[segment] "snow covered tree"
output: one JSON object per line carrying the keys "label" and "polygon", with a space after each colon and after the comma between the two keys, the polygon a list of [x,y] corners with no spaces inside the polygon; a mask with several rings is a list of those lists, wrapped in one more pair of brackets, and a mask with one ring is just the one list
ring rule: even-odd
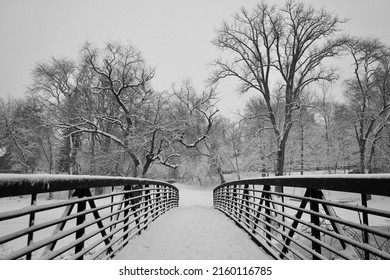
{"label": "snow covered tree", "polygon": [[[344,43],[344,39],[335,39],[340,25],[343,21],[333,14],[322,9],[318,10],[304,4],[288,1],[281,7],[270,5],[264,1],[250,11],[242,8],[240,12],[236,13],[230,22],[224,22],[222,26],[217,32],[217,36],[213,42],[226,56],[215,61],[215,70],[211,79],[214,83],[228,77],[233,77],[239,80],[240,84],[239,91],[243,93],[253,90],[259,93],[262,97],[266,106],[264,113],[269,120],[276,142],[276,175],[283,175],[286,143],[293,124],[293,113],[297,108],[297,103],[301,94],[306,87],[318,81],[333,81],[337,76],[334,68],[325,66],[324,61],[339,54]],[[284,100],[283,113],[280,117],[276,113],[273,88],[283,93],[280,97]]]}
{"label": "snow covered tree", "polygon": [[371,165],[377,141],[379,140],[383,130],[388,123],[390,116],[390,51],[378,39],[370,39],[350,38],[347,45],[347,49],[353,59],[354,72],[354,76],[346,81],[347,88],[345,94],[349,104],[355,114],[354,119],[354,124],[355,136],[359,146],[360,162],[360,172],[365,173],[366,171],[371,172]]}
{"label": "snow covered tree", "polygon": [[9,152],[3,155],[10,154],[10,161],[7,165],[11,165],[13,170],[25,173],[31,173],[35,171],[41,156],[41,148],[40,144],[43,136],[42,131],[42,125],[43,125],[37,115],[41,109],[34,101],[33,99],[28,99],[24,100],[8,100],[7,105],[2,102],[1,116],[4,133],[0,146]]}
{"label": "snow covered tree", "polygon": [[[77,64],[73,61],[66,58],[57,59],[52,57],[49,61],[36,64],[32,72],[33,82],[29,91],[34,97],[39,102],[46,112],[47,118],[45,118],[46,126],[54,126],[61,121],[65,120],[69,121],[73,121],[74,117],[79,109],[77,98],[77,93],[79,86]],[[76,161],[77,153],[80,147],[80,143],[79,135],[73,135],[70,130],[58,130],[57,126],[57,130],[63,139],[59,155],[59,162],[57,162],[57,171],[72,174],[77,174],[79,169]]]}
{"label": "snow covered tree", "polygon": [[[100,172],[98,166],[104,164],[109,164],[110,174],[121,175],[145,176],[152,164],[156,163],[173,168],[177,168],[177,160],[180,155],[180,148],[194,148],[205,139],[210,130],[217,111],[215,104],[217,100],[214,87],[209,88],[199,95],[188,80],[179,89],[173,88],[171,92],[156,92],[151,85],[155,70],[148,65],[138,49],[131,45],[124,46],[118,43],[106,43],[103,48],[94,47],[91,43],[86,43],[81,52],[81,58],[78,63],[65,59],[53,59],[48,63],[41,63],[36,66],[33,73],[34,81],[31,92],[39,96],[41,101],[53,114],[52,123],[65,138],[62,144],[59,163],[73,174],[84,168],[83,172]],[[77,157],[82,163],[90,168],[81,167],[76,161]],[[84,153],[77,154],[82,148]]]}

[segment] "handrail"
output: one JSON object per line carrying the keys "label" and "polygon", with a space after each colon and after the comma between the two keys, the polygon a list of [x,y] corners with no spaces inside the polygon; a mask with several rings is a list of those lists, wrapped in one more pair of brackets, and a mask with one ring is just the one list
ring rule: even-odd
{"label": "handrail", "polygon": [[[72,175],[44,175],[0,174],[0,200],[8,197],[29,196],[31,200],[29,206],[21,208],[0,212],[0,259],[110,259],[134,237],[146,229],[151,222],[170,209],[178,206],[179,192],[177,188],[168,183],[150,179],[123,177]],[[73,191],[72,198],[62,201],[39,199],[42,194],[62,191]],[[92,195],[97,187],[104,189],[103,195]],[[15,228],[14,224],[23,225]]]}
{"label": "handrail", "polygon": [[[385,226],[385,220],[390,218],[390,209],[376,209],[370,206],[371,202],[367,202],[371,195],[380,196],[383,200],[390,196],[390,174],[353,175],[290,176],[266,177],[229,182],[214,188],[214,207],[224,213],[250,234],[253,239],[276,259],[390,259],[390,227],[376,225],[372,226],[372,222],[380,219]],[[339,199],[346,194],[353,197],[352,201],[344,201]],[[281,186],[282,192],[271,191],[274,186]]]}
{"label": "handrail", "polygon": [[104,176],[84,175],[63,175],[41,174],[0,174],[0,197],[15,196],[24,195],[53,192],[70,190],[85,189],[89,189],[91,184],[93,184],[94,188],[101,187],[126,185],[127,184],[136,185],[159,184],[157,185],[174,186],[168,183],[160,181],[141,178]]}

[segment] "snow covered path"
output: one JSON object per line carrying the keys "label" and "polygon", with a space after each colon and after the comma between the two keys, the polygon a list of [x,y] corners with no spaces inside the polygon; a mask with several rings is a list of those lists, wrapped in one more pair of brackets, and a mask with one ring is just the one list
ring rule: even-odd
{"label": "snow covered path", "polygon": [[234,222],[222,213],[212,208],[212,191],[191,189],[185,186],[178,185],[180,192],[180,207],[171,210],[163,215],[151,224],[148,229],[139,236],[129,242],[127,246],[119,252],[115,259],[154,260],[152,259],[165,260],[179,259],[184,260],[196,259],[199,260],[210,260],[263,259],[270,259],[270,257],[252,241],[247,233],[235,225]]}

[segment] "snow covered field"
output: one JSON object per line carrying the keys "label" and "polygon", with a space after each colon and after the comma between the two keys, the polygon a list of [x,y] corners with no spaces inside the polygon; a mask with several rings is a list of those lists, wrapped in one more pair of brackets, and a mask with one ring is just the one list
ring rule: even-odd
{"label": "snow covered field", "polygon": [[[323,193],[326,199],[333,202],[358,206],[361,206],[361,195],[352,193],[334,191],[330,191],[324,190]],[[379,196],[373,195],[371,200],[368,200],[367,205],[369,208],[373,208],[381,210],[390,211],[390,197]],[[338,208],[334,207],[334,211],[338,217],[357,223],[360,223],[359,216],[357,212],[345,209]],[[373,215],[369,215],[369,226],[377,226],[386,227],[390,226],[390,219]],[[306,189],[299,188],[285,187],[284,190],[285,193],[294,195],[303,196]],[[300,202],[296,200],[287,198],[286,203],[294,206],[299,207]],[[303,215],[303,217],[307,216],[307,219],[310,219],[308,215]],[[295,211],[291,211],[291,214],[295,214]]]}

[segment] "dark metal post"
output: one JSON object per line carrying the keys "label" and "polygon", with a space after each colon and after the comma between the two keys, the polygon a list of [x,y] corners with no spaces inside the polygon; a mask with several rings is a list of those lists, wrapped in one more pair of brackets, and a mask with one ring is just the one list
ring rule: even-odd
{"label": "dark metal post", "polygon": [[[363,224],[367,226],[369,226],[368,217],[367,211],[362,213],[363,219]],[[361,195],[362,205],[365,207],[367,207],[367,198],[368,198],[367,194],[363,193]],[[368,244],[369,244],[369,236],[368,232],[364,230],[363,233],[363,243]],[[370,255],[368,251],[365,250],[365,259],[368,260],[370,259]]]}
{"label": "dark metal post", "polygon": [[[311,227],[311,232],[312,236],[316,238],[317,240],[321,240],[321,233],[318,229]],[[319,203],[315,201],[310,201],[310,210],[315,211],[313,212],[319,213]],[[320,219],[318,215],[311,214],[311,223],[317,226],[320,226]],[[321,246],[318,242],[314,241],[312,241],[312,249],[320,254],[321,254]],[[311,199],[312,198],[321,198],[320,194],[319,194],[318,190],[312,189],[309,191]],[[319,258],[313,255],[313,260],[317,259]]]}
{"label": "dark metal post", "polygon": [[[123,207],[123,209],[126,209],[123,211],[124,219],[123,224],[125,225],[123,229],[123,233],[124,233],[128,230],[129,214],[129,209],[128,209],[130,202],[127,200],[130,198],[130,194],[129,192],[124,194],[122,199],[124,200]],[[124,188],[125,191],[131,191],[132,187],[131,185],[125,185]],[[124,234],[123,239],[124,240],[126,240],[128,236],[128,234]],[[125,244],[127,244],[126,242]]]}
{"label": "dark metal post", "polygon": [[[144,196],[145,205],[144,203],[145,208],[144,212],[145,212],[144,218],[144,222],[143,224],[145,225],[147,224],[148,220],[148,212],[150,200],[150,190],[149,185],[145,185],[144,193],[145,197]],[[145,228],[146,230],[147,226]]]}
{"label": "dark metal post", "polygon": [[156,207],[156,217],[160,216],[159,215],[160,210],[161,198],[161,189],[159,185],[156,185],[156,199],[155,203]]}
{"label": "dark metal post", "polygon": [[234,206],[233,207],[234,203],[234,197],[233,195],[234,191],[234,187],[231,185],[230,184],[227,188],[227,198],[230,198],[231,201],[227,204],[229,205],[228,210],[231,213],[229,214],[233,214],[234,212],[234,208],[233,210]]}
{"label": "dark metal post", "polygon": [[229,194],[229,186],[225,186],[223,187],[224,203],[224,210],[227,211],[228,211],[229,207],[229,200],[228,202]]}
{"label": "dark metal post", "polygon": [[[114,190],[114,186],[111,187],[111,193],[112,191],[111,196],[112,194],[111,199],[111,204],[115,203],[114,202],[114,194],[113,196]],[[110,210],[111,212],[109,213],[113,214],[114,212],[114,207],[115,206],[111,205]],[[115,216],[111,216],[110,218],[110,222],[112,222],[112,221],[114,217]],[[110,231],[114,230],[113,229],[113,226],[110,226]]]}
{"label": "dark metal post", "polygon": [[[82,201],[77,203],[77,213],[83,212],[86,208],[86,201]],[[78,226],[84,223],[85,221],[85,215],[81,215],[76,217],[76,226]],[[76,239],[82,238],[85,233],[85,228],[82,228],[76,231]],[[79,253],[84,247],[84,242],[79,242],[75,247],[75,254]],[[85,192],[82,190],[76,190],[75,194],[73,195],[77,195],[78,198],[81,198],[85,196]],[[80,256],[78,259],[78,260],[82,260],[84,256]]]}
{"label": "dark metal post", "polygon": [[[271,202],[270,204],[271,195],[268,193],[264,193],[264,198],[267,200],[264,200],[266,208],[265,207],[265,212],[269,217],[271,214],[271,209],[270,211]],[[271,218],[267,217],[266,218],[266,238],[269,240],[271,240],[271,236],[269,233],[271,232],[271,228],[270,226],[271,222]],[[263,190],[264,191],[270,191],[271,189],[270,185],[264,185]]]}
{"label": "dark metal post", "polygon": [[238,211],[237,195],[237,185],[234,185],[233,188],[233,200],[234,202],[232,203],[233,205],[232,204],[233,208],[233,213],[237,213]]}
{"label": "dark metal post", "polygon": [[216,195],[217,189],[214,189],[213,192],[213,204],[214,208],[217,208],[216,201]]}
{"label": "dark metal post", "polygon": [[249,213],[250,209],[249,204],[250,206],[249,197],[249,186],[247,183],[244,187],[244,194],[243,198],[245,202],[245,208],[246,214],[245,212],[246,219],[246,221],[249,225]]}
{"label": "dark metal post", "polygon": [[[29,221],[29,227],[31,227],[34,225],[35,221],[35,212],[31,212],[30,214]],[[36,206],[36,202],[37,196],[36,194],[32,194],[31,197],[31,206]],[[29,246],[33,240],[33,232],[30,232],[28,235],[27,246]],[[32,253],[30,252],[26,255],[26,259],[29,260],[31,260],[31,257]]]}
{"label": "dark metal post", "polygon": [[179,207],[179,205],[180,195],[179,190],[176,189],[175,191],[176,195],[176,200],[177,198],[176,202],[176,206]]}

